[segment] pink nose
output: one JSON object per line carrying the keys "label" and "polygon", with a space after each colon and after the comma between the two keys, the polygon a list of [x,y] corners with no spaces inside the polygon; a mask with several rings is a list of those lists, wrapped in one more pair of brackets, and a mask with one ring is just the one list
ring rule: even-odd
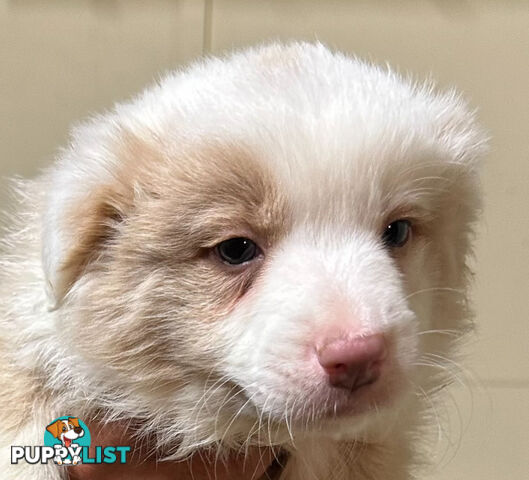
{"label": "pink nose", "polygon": [[368,336],[359,336],[351,338],[336,339],[326,344],[317,352],[318,360],[326,373],[331,385],[352,391],[364,385],[371,384],[379,378],[381,365],[386,355],[386,347],[384,338],[382,334],[375,334]]}

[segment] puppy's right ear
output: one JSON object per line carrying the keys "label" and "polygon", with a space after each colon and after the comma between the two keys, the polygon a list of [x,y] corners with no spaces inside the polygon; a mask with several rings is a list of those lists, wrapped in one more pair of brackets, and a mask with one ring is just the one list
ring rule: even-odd
{"label": "puppy's right ear", "polygon": [[130,205],[131,200],[122,185],[116,182],[103,185],[91,185],[89,189],[83,188],[76,191],[76,184],[68,185],[65,190],[51,195],[45,218],[42,255],[50,309],[57,308],[69,290],[89,265],[100,257],[105,247],[116,235]]}
{"label": "puppy's right ear", "polygon": [[50,310],[57,308],[76,281],[92,263],[102,258],[106,247],[117,237],[126,218],[130,216],[136,201],[145,194],[153,194],[152,187],[153,162],[160,162],[160,152],[154,136],[145,129],[141,129],[141,135],[121,126],[116,118],[110,115],[80,125],[73,130],[70,146],[47,173],[44,183],[47,193],[43,214],[42,245],[42,259]]}
{"label": "puppy's right ear", "polygon": [[100,259],[105,247],[116,237],[124,220],[130,213],[134,199],[137,175],[135,165],[141,162],[146,151],[137,137],[123,131],[111,118],[100,117],[73,130],[71,145],[45,175],[43,185],[47,192],[42,217],[42,261],[50,310],[57,308],[73,285],[91,263]]}

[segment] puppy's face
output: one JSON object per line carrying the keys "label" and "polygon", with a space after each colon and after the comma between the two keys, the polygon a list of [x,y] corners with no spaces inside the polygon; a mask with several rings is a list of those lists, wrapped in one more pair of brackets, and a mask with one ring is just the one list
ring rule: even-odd
{"label": "puppy's face", "polygon": [[[469,116],[454,98],[433,96],[385,73],[332,54],[319,47],[299,46],[290,49],[258,51],[223,62],[219,81],[191,109],[168,100],[176,86],[169,80],[162,91],[148,93],[143,101],[120,110],[120,122],[81,131],[69,156],[74,158],[97,137],[104,144],[82,188],[64,195],[58,223],[62,235],[53,237],[49,276],[65,340],[76,337],[77,366],[97,382],[98,394],[117,415],[147,419],[181,445],[211,441],[239,442],[252,437],[266,443],[281,442],[287,430],[331,432],[344,425],[351,435],[364,431],[385,415],[394,415],[410,393],[430,388],[432,378],[443,370],[435,360],[450,354],[450,340],[465,330],[466,258],[478,201],[473,163],[478,141]],[[80,174],[63,175],[65,186]],[[66,158],[59,169],[66,169],[73,158]],[[197,84],[206,81],[195,71]],[[429,365],[424,376],[418,365]],[[238,88],[224,83],[231,78]]]}

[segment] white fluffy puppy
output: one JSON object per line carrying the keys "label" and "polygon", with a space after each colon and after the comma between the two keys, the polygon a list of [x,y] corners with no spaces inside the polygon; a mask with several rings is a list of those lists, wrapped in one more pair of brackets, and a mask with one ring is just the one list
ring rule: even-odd
{"label": "white fluffy puppy", "polygon": [[[17,182],[19,205],[8,226],[0,259],[0,440],[4,462],[10,445],[41,445],[44,427],[55,417],[71,413],[89,423],[94,419],[132,421],[138,436],[154,435],[159,458],[181,458],[208,446],[222,453],[255,445],[273,445],[285,453],[280,479],[399,480],[410,478],[416,433],[429,422],[430,395],[449,382],[447,364],[459,337],[472,326],[466,300],[473,228],[479,208],[477,161],[484,149],[484,139],[465,103],[454,92],[436,93],[430,85],[418,85],[392,72],[331,51],[319,44],[274,45],[198,62],[183,72],[174,72],[130,102],[75,128],[69,144],[51,168],[34,180]],[[58,468],[18,465],[2,467],[8,478],[56,479],[65,473]]]}

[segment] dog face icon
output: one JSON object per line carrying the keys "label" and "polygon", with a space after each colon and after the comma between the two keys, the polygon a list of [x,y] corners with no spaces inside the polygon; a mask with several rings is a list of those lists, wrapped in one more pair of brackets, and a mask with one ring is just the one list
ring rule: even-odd
{"label": "dog face icon", "polygon": [[67,419],[61,420],[60,419],[51,424],[46,427],[47,431],[51,433],[54,437],[60,440],[64,447],[70,447],[73,441],[85,435],[84,429],[80,426],[78,417],[68,417]]}

